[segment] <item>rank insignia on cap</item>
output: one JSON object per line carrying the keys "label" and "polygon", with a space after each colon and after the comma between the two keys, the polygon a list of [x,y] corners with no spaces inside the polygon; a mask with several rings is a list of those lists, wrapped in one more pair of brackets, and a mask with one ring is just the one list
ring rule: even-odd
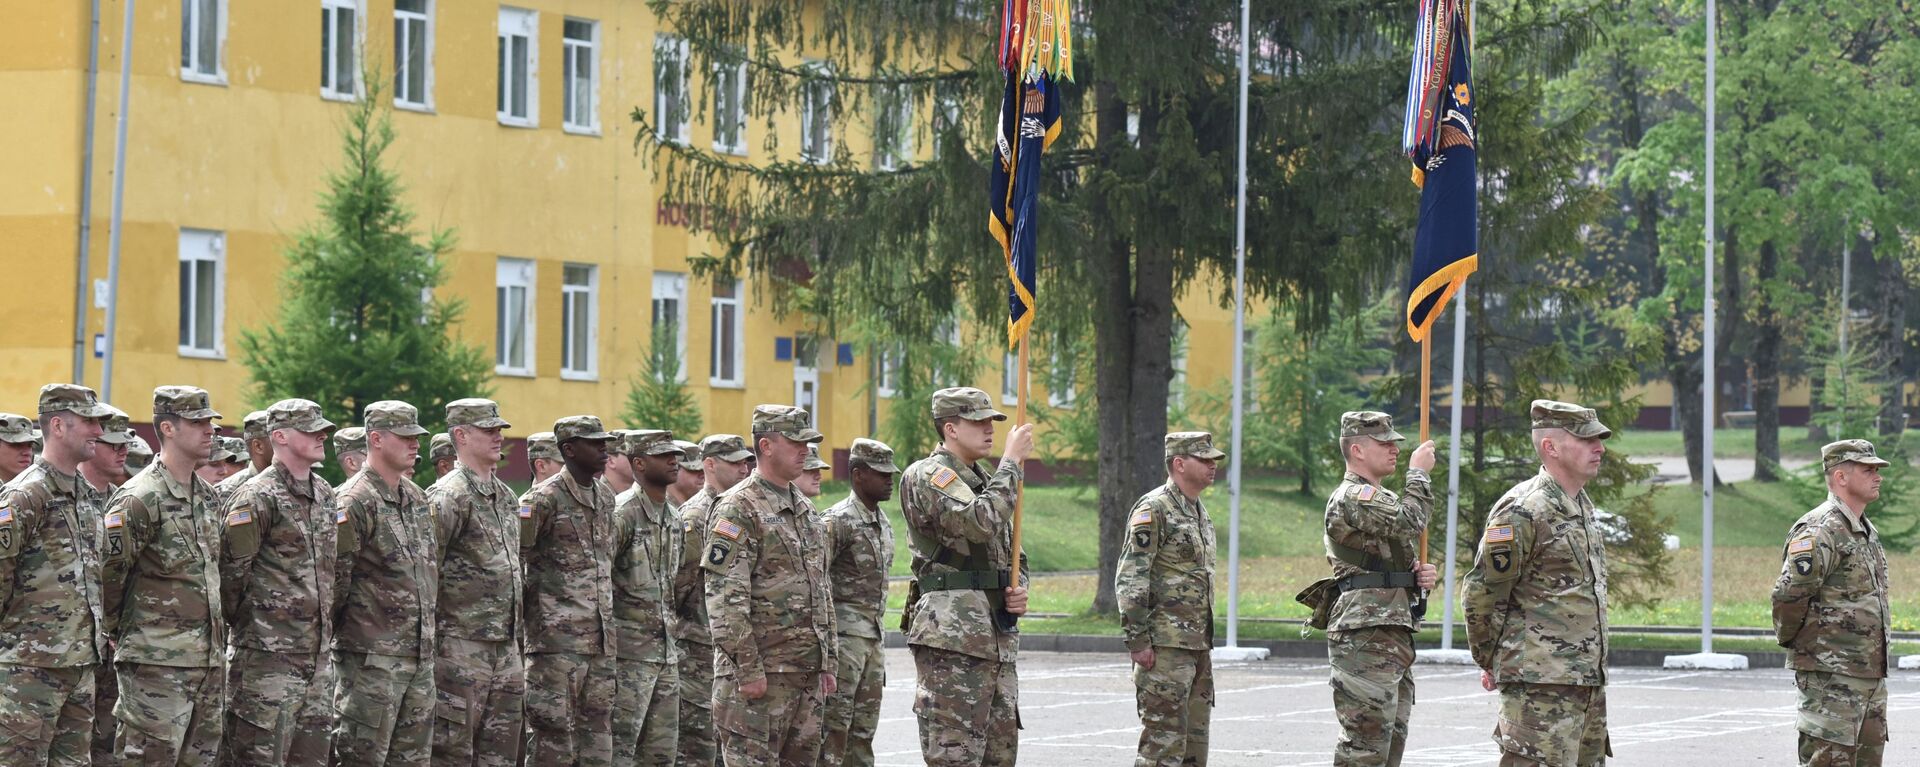
{"label": "rank insignia on cap", "polygon": [[932,483],[938,488],[944,489],[957,479],[957,474],[952,469],[943,467],[936,472],[931,479]]}
{"label": "rank insignia on cap", "polygon": [[1788,548],[1789,553],[1796,553],[1810,551],[1814,548],[1814,540],[1810,537],[1795,540],[1791,542]]}
{"label": "rank insignia on cap", "polygon": [[712,529],[712,533],[734,540],[738,540],[743,531],[741,527],[730,520],[724,519],[718,519]]}
{"label": "rank insignia on cap", "polygon": [[521,505],[518,510],[518,516],[522,519],[530,519],[533,515],[531,506],[527,505]]}
{"label": "rank insignia on cap", "polygon": [[1486,542],[1491,543],[1508,542],[1513,540],[1513,528],[1510,526],[1489,527],[1485,533],[1485,538]]}
{"label": "rank insignia on cap", "polygon": [[1377,492],[1377,487],[1370,485],[1366,485],[1361,488],[1357,496],[1358,500],[1363,502],[1370,501],[1374,498]]}
{"label": "rank insignia on cap", "polygon": [[229,526],[235,526],[252,523],[252,519],[251,510],[242,508],[244,509],[237,509],[227,514],[226,523]]}
{"label": "rank insignia on cap", "polygon": [[105,515],[103,522],[105,528],[109,529],[113,529],[122,527],[124,523],[124,516],[119,512],[112,512]]}
{"label": "rank insignia on cap", "polygon": [[1144,508],[1139,511],[1134,513],[1129,521],[1129,526],[1136,525],[1151,523],[1153,518],[1151,508]]}

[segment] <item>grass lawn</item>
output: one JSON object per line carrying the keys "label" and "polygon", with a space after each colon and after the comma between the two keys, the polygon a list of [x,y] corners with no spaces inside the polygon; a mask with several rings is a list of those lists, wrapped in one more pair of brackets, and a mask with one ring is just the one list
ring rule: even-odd
{"label": "grass lawn", "polygon": [[[1686,454],[1681,430],[1647,430],[1619,429],[1608,442],[1608,448],[1634,456],[1677,456]],[[1754,429],[1718,429],[1714,433],[1714,455],[1723,458],[1753,458],[1756,454]],[[1782,457],[1816,459],[1821,445],[1807,441],[1807,427],[1784,426],[1779,429]]]}

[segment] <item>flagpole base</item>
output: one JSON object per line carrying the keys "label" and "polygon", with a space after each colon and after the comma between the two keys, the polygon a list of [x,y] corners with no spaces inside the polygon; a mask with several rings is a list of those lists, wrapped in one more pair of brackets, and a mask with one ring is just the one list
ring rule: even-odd
{"label": "flagpole base", "polygon": [[1216,662],[1245,662],[1265,660],[1271,655],[1269,649],[1260,647],[1226,646],[1212,648],[1211,659]]}
{"label": "flagpole base", "polygon": [[1747,656],[1741,654],[1721,653],[1696,653],[1665,656],[1663,668],[1673,670],[1706,670],[1727,671],[1748,670],[1749,662]]}
{"label": "flagpole base", "polygon": [[1460,666],[1475,666],[1470,651],[1457,649],[1436,649],[1424,649],[1416,651],[1416,663],[1421,664]]}

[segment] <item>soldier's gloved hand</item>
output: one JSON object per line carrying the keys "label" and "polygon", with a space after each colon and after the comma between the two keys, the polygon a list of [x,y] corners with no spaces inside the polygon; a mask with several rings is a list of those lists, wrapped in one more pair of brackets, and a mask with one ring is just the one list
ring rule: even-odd
{"label": "soldier's gloved hand", "polygon": [[1013,429],[1008,440],[1005,456],[1023,465],[1031,454],[1034,446],[1033,423],[1019,425]]}
{"label": "soldier's gloved hand", "polygon": [[1016,616],[1024,615],[1027,611],[1028,598],[1026,588],[1016,587],[1008,587],[1005,591],[1005,608],[1007,612]]}
{"label": "soldier's gloved hand", "polygon": [[753,682],[741,684],[739,687],[739,691],[742,696],[749,700],[758,700],[765,696],[768,690],[768,681],[763,677]]}
{"label": "soldier's gloved hand", "polygon": [[1435,464],[1435,444],[1431,439],[1424,442],[1415,449],[1410,460],[1410,466],[1424,471],[1431,471]]}
{"label": "soldier's gloved hand", "polygon": [[1155,666],[1156,654],[1152,646],[1142,650],[1131,652],[1131,659],[1144,670],[1150,670]]}
{"label": "soldier's gloved hand", "polygon": [[1417,576],[1417,582],[1422,590],[1431,590],[1437,584],[1438,578],[1438,574],[1435,565],[1428,563],[1421,563],[1416,570]]}
{"label": "soldier's gloved hand", "polygon": [[835,695],[837,689],[837,679],[835,674],[831,672],[823,672],[819,675],[820,679],[820,690],[823,697]]}
{"label": "soldier's gloved hand", "polygon": [[1480,682],[1483,689],[1490,692],[1495,690],[1496,687],[1493,676],[1490,671],[1482,671]]}

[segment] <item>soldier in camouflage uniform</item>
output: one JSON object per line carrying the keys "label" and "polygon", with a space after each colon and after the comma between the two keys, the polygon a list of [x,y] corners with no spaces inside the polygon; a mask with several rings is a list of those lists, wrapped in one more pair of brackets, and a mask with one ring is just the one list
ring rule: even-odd
{"label": "soldier in camouflage uniform", "polygon": [[727,767],[769,767],[773,765],[812,765],[818,758],[822,730],[821,705],[834,692],[836,663],[832,596],[827,582],[824,537],[811,505],[793,486],[806,457],[806,445],[823,439],[804,409],[780,405],[759,405],[751,421],[759,467],[749,479],[722,493],[713,508],[703,558],[707,614],[716,653],[713,710],[718,748]]}
{"label": "soldier in camouflage uniform", "polygon": [[222,604],[228,609],[231,634],[228,717],[222,759],[228,767],[259,765],[322,765],[328,761],[334,716],[335,673],[331,656],[338,548],[348,516],[336,506],[334,488],[311,470],[325,457],[327,434],[333,427],[315,402],[290,398],[269,406],[267,424],[274,462],[236,490],[224,508],[224,547],[221,564]]}
{"label": "soldier in camouflage uniform", "polygon": [[429,460],[435,470],[434,481],[437,482],[453,471],[457,458],[450,433],[440,433],[432,435],[429,444]]}
{"label": "soldier in camouflage uniform", "polygon": [[110,405],[103,405],[112,411],[102,422],[103,431],[92,457],[80,465],[80,473],[103,499],[108,498],[131,477],[127,464],[129,448],[136,436],[131,429],[129,415]]}
{"label": "soldier in camouflage uniform", "polygon": [[250,464],[214,486],[221,508],[232,498],[235,491],[252,477],[270,466],[273,457],[272,442],[267,427],[268,413],[263,410],[250,413],[243,418],[243,436]]}
{"label": "soldier in camouflage uniform", "polygon": [[908,531],[915,582],[902,625],[918,672],[915,705],[923,756],[930,767],[973,767],[1011,765],[1016,762],[1018,739],[1017,616],[1026,612],[1026,589],[1011,582],[1011,525],[1016,489],[1033,446],[1031,424],[1013,428],[1003,457],[991,475],[977,465],[992,453],[994,422],[1006,420],[983,390],[962,387],[939,390],[932,397],[931,415],[943,442],[930,456],[906,468],[901,481],[901,505]]}
{"label": "soldier in camouflage uniform", "polygon": [[835,694],[828,699],[825,714],[826,734],[819,763],[825,767],[874,767],[873,742],[879,719],[879,710],[886,677],[883,647],[885,607],[888,593],[888,576],[896,546],[889,520],[879,504],[891,498],[900,470],[893,460],[893,450],[881,442],[863,438],[854,440],[849,450],[851,494],[822,514],[827,536],[828,570],[833,595],[839,659]]}
{"label": "soldier in camouflage uniform", "polygon": [[707,530],[711,527],[711,510],[718,496],[747,478],[755,463],[743,437],[729,434],[717,434],[704,437],[700,444],[705,486],[678,509],[682,532],[683,547],[673,584],[674,636],[681,652],[678,674],[680,681],[678,759],[679,767],[711,767],[716,761],[711,703],[713,690],[715,653],[707,619],[703,562]]}
{"label": "soldier in camouflage uniform", "polygon": [[33,421],[23,416],[10,413],[0,413],[0,485],[9,482],[32,465],[35,457],[37,437]]}
{"label": "soldier in camouflage uniform", "polygon": [[678,650],[670,634],[672,585],[683,544],[682,528],[666,492],[676,479],[683,451],[665,430],[633,430],[625,432],[624,458],[638,483],[617,497],[613,581],[618,669],[613,723],[615,760],[620,764],[671,767],[676,759],[679,703]]}
{"label": "soldier in camouflage uniform", "polygon": [[1213,637],[1213,580],[1215,541],[1212,523],[1198,496],[1214,482],[1217,463],[1226,454],[1214,447],[1210,433],[1177,431],[1164,437],[1164,459],[1168,469],[1168,482],[1144,495],[1132,508],[1115,577],[1115,591],[1127,645],[1134,663],[1137,711],[1143,726],[1135,762],[1138,767],[1205,766],[1211,710],[1215,698],[1210,655]]}
{"label": "soldier in camouflage uniform", "polygon": [[1841,440],[1822,447],[1822,463],[1829,493],[1827,500],[1795,522],[1788,533],[1781,573],[1772,592],[1772,611],[1778,642],[1788,650],[1787,667],[1794,669],[1799,696],[1799,760],[1801,765],[1876,767],[1882,763],[1888,732],[1886,679],[1888,675],[1890,618],[1887,563],[1876,525],[1867,519],[1866,507],[1880,497],[1881,469],[1889,464],[1868,440]]}
{"label": "soldier in camouflage uniform", "polygon": [[526,763],[531,767],[604,767],[613,763],[612,710],[616,675],[612,583],[616,505],[612,491],[596,477],[607,464],[606,444],[612,437],[594,416],[570,416],[557,421],[553,430],[565,463],[565,470],[530,490],[520,501],[527,633]]}
{"label": "soldier in camouflage uniform", "polygon": [[210,488],[243,468],[248,459],[243,439],[232,437],[216,436],[214,448],[206,464],[195,471],[198,476],[209,483]]}
{"label": "soldier in camouflage uniform", "polygon": [[701,453],[698,443],[677,439],[673,442],[682,449],[682,455],[678,463],[679,470],[674,482],[668,489],[668,498],[672,506],[676,509],[701,490],[705,482]]}
{"label": "soldier in camouflage uniform", "polygon": [[1424,442],[1412,453],[1401,495],[1384,488],[1383,483],[1396,472],[1403,437],[1384,412],[1362,411],[1342,414],[1339,446],[1346,467],[1342,482],[1329,496],[1324,519],[1324,543],[1336,583],[1327,631],[1334,704],[1343,732],[1334,754],[1335,765],[1400,765],[1415,693],[1411,669],[1415,656],[1411,637],[1419,623],[1411,608],[1420,590],[1430,589],[1438,579],[1434,566],[1419,562],[1418,538],[1427,525],[1433,500],[1429,473],[1435,462],[1433,442]]}
{"label": "soldier in camouflage uniform", "polygon": [[340,528],[337,597],[335,603],[333,649],[337,678],[333,740],[333,763],[369,767],[387,764],[422,765],[430,758],[434,703],[434,657],[438,566],[431,515],[426,496],[404,473],[417,459],[420,437],[428,432],[418,424],[417,410],[407,403],[389,400],[367,404],[363,413],[366,458],[362,471],[348,478],[336,491],[336,505],[348,518]]}
{"label": "soldier in camouflage uniform", "polygon": [[439,554],[440,590],[437,601],[438,654],[434,663],[438,698],[433,750],[433,764],[481,767],[511,767],[518,763],[523,744],[526,673],[520,647],[525,633],[522,619],[523,577],[520,546],[521,523],[512,489],[496,476],[503,429],[511,427],[492,400],[469,398],[447,403],[445,416],[458,458],[455,470],[429,490]]}
{"label": "soldier in camouflage uniform", "polygon": [[342,469],[345,477],[352,477],[360,473],[366,462],[368,450],[367,430],[363,427],[348,427],[340,429],[332,435],[332,440],[336,458]]}
{"label": "soldier in camouflage uniform", "polygon": [[153,419],[162,446],[156,461],[132,479],[111,499],[102,522],[102,629],[115,645],[119,692],[112,718],[118,722],[110,754],[96,763],[138,765],[215,764],[225,724],[226,626],[219,569],[222,520],[212,486],[194,474],[193,466],[206,459],[215,440],[213,419],[219,418],[204,390],[186,386],[161,386],[153,394]]}
{"label": "soldier in camouflage uniform", "polygon": [[601,478],[613,492],[617,499],[635,485],[636,480],[631,459],[625,452],[628,448],[628,436],[636,430],[618,429],[610,429],[608,433],[612,436],[607,445],[608,459],[607,466]]}
{"label": "soldier in camouflage uniform", "polygon": [[103,499],[78,473],[78,465],[90,458],[108,412],[88,387],[51,383],[40,389],[38,411],[47,446],[43,455],[0,491],[0,694],[0,721],[6,724],[7,738],[0,738],[0,765],[25,766],[89,764],[95,700],[95,672],[107,649],[96,619],[101,613],[98,552],[94,544]]}
{"label": "soldier in camouflage uniform", "polygon": [[1474,565],[1465,582],[1464,609],[1472,657],[1482,671],[1482,687],[1499,690],[1502,710],[1493,737],[1503,752],[1502,765],[1598,766],[1610,755],[1606,721],[1607,575],[1603,532],[1595,522],[1593,503],[1583,489],[1599,472],[1610,431],[1590,408],[1538,399],[1531,404],[1532,440],[1543,465],[1540,473],[1508,490],[1489,513]]}
{"label": "soldier in camouflage uniform", "polygon": [[817,445],[810,445],[800,476],[796,478],[795,485],[806,498],[811,499],[819,497],[823,492],[821,486],[823,478],[822,474],[823,470],[831,469],[831,465],[823,460],[819,454]]}
{"label": "soldier in camouflage uniform", "polygon": [[530,470],[533,476],[532,484],[539,485],[559,473],[564,467],[563,459],[553,432],[540,432],[527,436],[526,445]]}
{"label": "soldier in camouflage uniform", "polygon": [[128,446],[125,471],[129,473],[136,473],[149,465],[155,455],[147,440],[135,434]]}

